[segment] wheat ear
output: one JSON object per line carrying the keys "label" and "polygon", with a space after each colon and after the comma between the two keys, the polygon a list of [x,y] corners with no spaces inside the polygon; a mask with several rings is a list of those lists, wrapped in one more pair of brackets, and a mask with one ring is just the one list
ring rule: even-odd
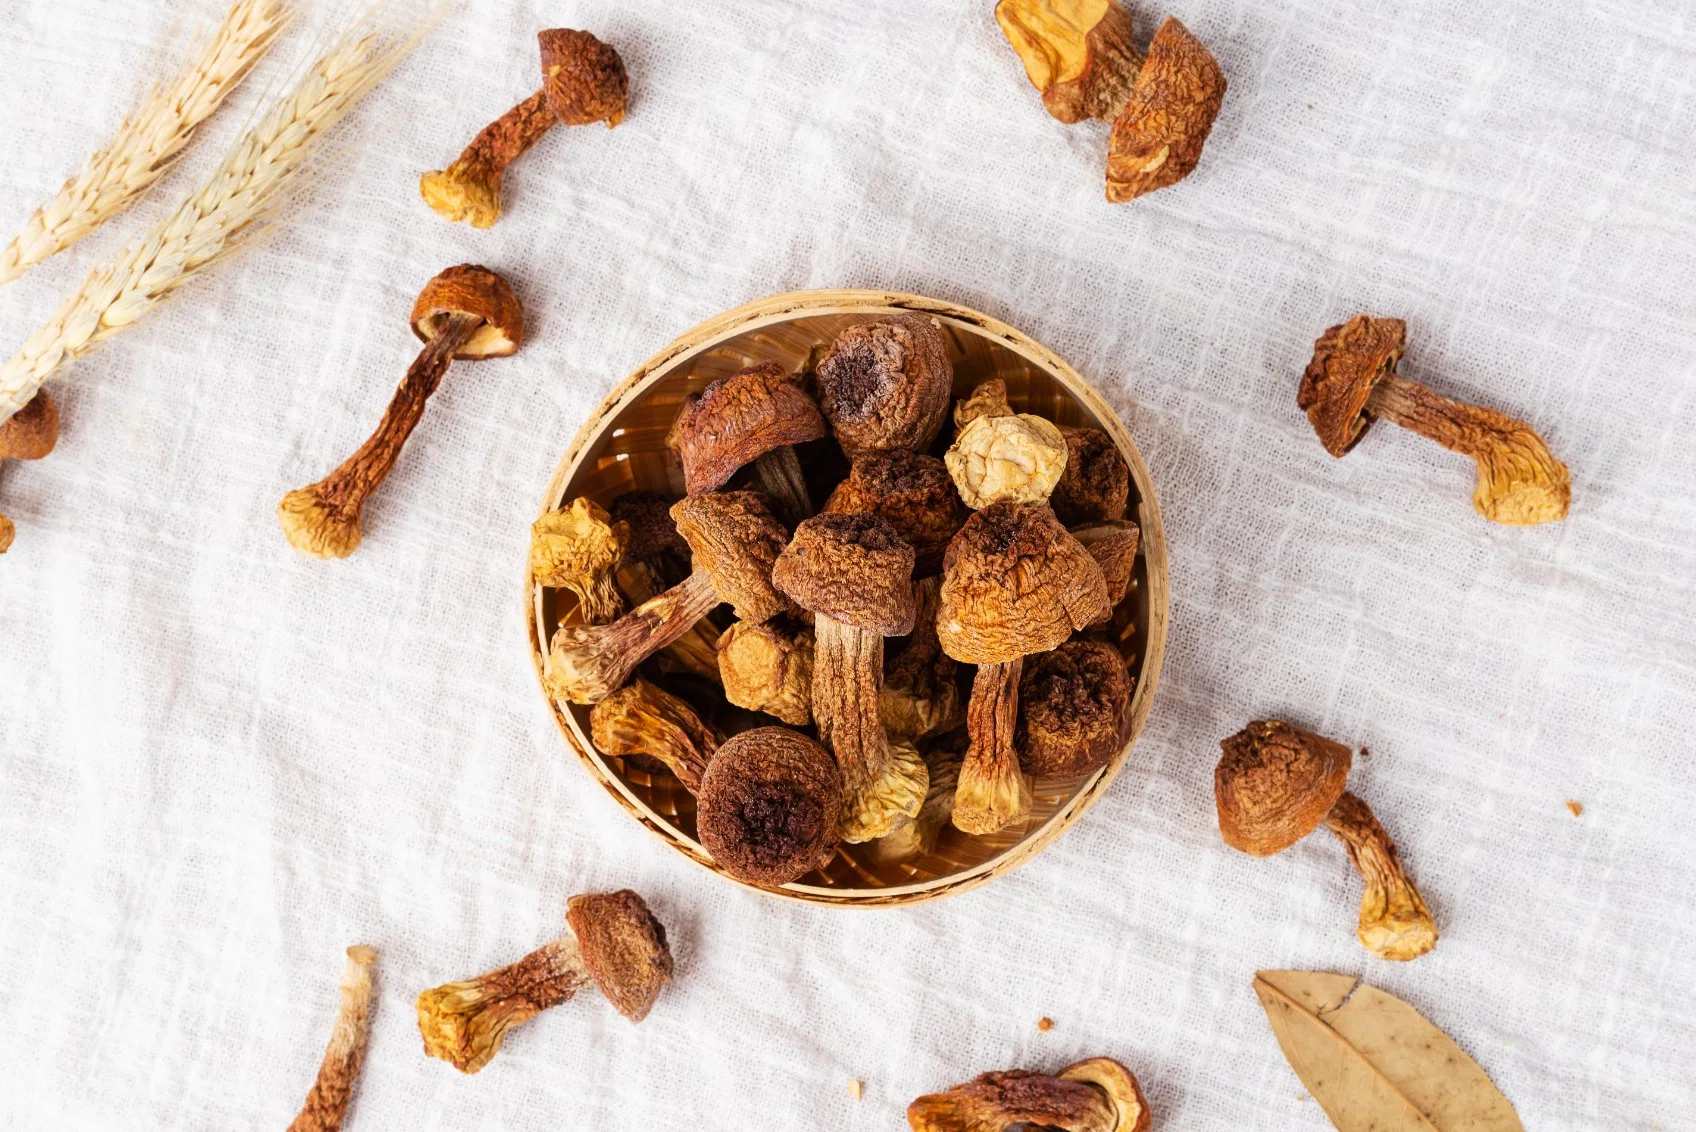
{"label": "wheat ear", "polygon": [[235,0],[219,27],[187,67],[168,84],[154,88],[107,146],[95,154],[83,171],[65,183],[55,197],[30,217],[22,232],[0,251],[0,285],[16,279],[32,266],[69,247],[140,197],[175,162],[199,125],[214,112],[276,40],[289,15],[280,0]]}
{"label": "wheat ear", "polygon": [[148,233],[130,244],[112,261],[94,270],[74,295],[0,369],[0,423],[22,408],[56,369],[137,320],[198,274],[245,242],[258,222],[265,219],[314,153],[321,138],[434,27],[433,19],[402,41],[390,43],[373,33],[349,34],[322,56],[288,94],[275,102],[237,142],[202,186]]}

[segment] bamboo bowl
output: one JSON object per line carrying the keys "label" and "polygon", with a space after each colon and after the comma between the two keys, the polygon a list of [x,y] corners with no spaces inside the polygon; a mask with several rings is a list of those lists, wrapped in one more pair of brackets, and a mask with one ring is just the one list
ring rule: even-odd
{"label": "bamboo bowl", "polygon": [[[1036,779],[1029,820],[988,837],[972,837],[945,825],[933,853],[893,865],[874,865],[863,846],[844,845],[824,868],[769,893],[819,904],[887,906],[933,899],[974,887],[1033,858],[1100,796],[1125,761],[1148,715],[1159,675],[1168,617],[1167,559],[1162,524],[1150,476],[1125,427],[1104,401],[1064,360],[1016,329],[975,311],[921,296],[869,290],[822,290],[775,295],[732,310],[689,330],[625,379],[580,429],[547,488],[540,514],[583,494],[605,506],[622,491],[646,487],[676,499],[684,493],[681,467],[666,446],[666,435],[686,395],[756,362],[771,360],[798,371],[813,351],[849,325],[889,314],[916,311],[936,316],[949,340],[957,397],[991,376],[1004,379],[1014,408],[1050,418],[1058,424],[1097,427],[1114,439],[1132,471],[1129,516],[1141,527],[1141,550],[1130,592],[1115,613],[1116,638],[1134,682],[1124,746],[1106,767],[1081,779]],[[674,778],[601,756],[589,739],[589,708],[548,699],[556,724],[591,775],[641,824],[705,869],[726,876],[696,839],[694,799]],[[525,607],[531,658],[540,679],[554,627],[578,620],[575,600],[568,592],[535,586],[526,574]]]}

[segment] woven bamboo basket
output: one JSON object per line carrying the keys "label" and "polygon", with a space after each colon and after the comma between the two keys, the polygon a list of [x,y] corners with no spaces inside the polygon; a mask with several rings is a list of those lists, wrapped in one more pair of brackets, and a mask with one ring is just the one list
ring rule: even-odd
{"label": "woven bamboo basket", "polygon": [[[1140,524],[1142,548],[1130,593],[1114,615],[1115,636],[1134,681],[1124,746],[1107,767],[1078,780],[1037,779],[1029,820],[987,837],[968,836],[946,825],[932,853],[894,865],[875,865],[863,846],[843,846],[825,867],[771,893],[792,899],[833,905],[888,906],[933,899],[975,887],[1035,857],[1100,796],[1127,758],[1148,715],[1159,676],[1168,618],[1167,559],[1162,524],[1150,475],[1124,425],[1096,392],[1061,358],[1021,332],[984,314],[928,297],[871,290],[821,290],[774,295],[727,312],[689,330],[629,376],[583,425],[558,466],[540,506],[542,514],[582,494],[605,506],[621,492],[642,487],[676,498],[684,494],[681,467],[666,445],[666,435],[685,396],[749,365],[770,359],[798,371],[814,350],[851,324],[894,313],[920,311],[939,318],[949,340],[957,397],[991,376],[1005,380],[1013,407],[1063,424],[1102,428],[1118,444],[1132,472],[1130,516]],[[560,732],[591,775],[641,824],[702,867],[726,876],[695,838],[694,799],[674,778],[601,756],[590,741],[589,708],[548,699]],[[579,620],[573,597],[565,591],[535,586],[526,574],[525,606],[531,655],[540,679],[554,627]]]}

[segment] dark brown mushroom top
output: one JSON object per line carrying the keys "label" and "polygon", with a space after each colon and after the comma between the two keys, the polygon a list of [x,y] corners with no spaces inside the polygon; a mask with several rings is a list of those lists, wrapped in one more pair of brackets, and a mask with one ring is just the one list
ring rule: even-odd
{"label": "dark brown mushroom top", "polygon": [[776,363],[766,362],[710,383],[698,397],[686,401],[676,423],[677,448],[684,467],[686,491],[693,494],[721,487],[737,470],[771,450],[824,437],[826,426],[817,406]]}
{"label": "dark brown mushroom top", "polygon": [[744,882],[765,886],[784,885],[821,866],[833,853],[844,800],[842,777],[831,754],[809,737],[783,727],[762,727],[739,733],[720,747],[703,778],[698,796],[697,829],[702,844],[725,871]]}
{"label": "dark brown mushroom top", "polygon": [[34,397],[19,411],[0,424],[0,459],[36,460],[49,455],[56,445],[60,428],[59,413],[51,396],[44,390],[38,390]]}
{"label": "dark brown mushroom top", "polygon": [[903,314],[853,326],[838,335],[817,365],[816,376],[820,406],[844,449],[850,453],[874,449],[904,448],[917,451],[927,448],[939,433],[948,411],[952,382],[952,367],[940,323],[931,316]]}
{"label": "dark brown mushroom top", "polygon": [[1069,527],[1088,522],[1124,519],[1129,493],[1129,468],[1119,448],[1106,433],[1098,429],[1061,426],[1060,431],[1067,444],[1067,458],[1064,470],[1048,502],[1062,523]]}
{"label": "dark brown mushroom top", "polygon": [[688,544],[678,533],[670,514],[671,501],[656,491],[638,489],[623,493],[613,499],[608,509],[613,521],[626,523],[629,529],[629,542],[625,552],[626,559],[632,561],[652,561],[670,553],[687,561],[691,552]]}
{"label": "dark brown mushroom top", "polygon": [[1335,457],[1342,457],[1360,441],[1374,420],[1365,410],[1371,393],[1380,380],[1394,370],[1405,348],[1406,321],[1359,315],[1340,325],[1330,327],[1315,343],[1313,355],[1302,376],[1297,399],[1326,450]]}
{"label": "dark brown mushroom top", "polygon": [[773,583],[800,606],[844,624],[886,636],[902,636],[912,632],[915,609],[912,582],[914,550],[887,521],[875,515],[859,512],[822,514],[803,521],[773,567]]}
{"label": "dark brown mushroom top", "polygon": [[822,508],[822,512],[863,512],[877,515],[890,523],[900,537],[915,548],[915,576],[929,576],[939,571],[948,543],[969,514],[960,499],[944,461],[935,457],[897,449],[862,453],[854,457],[850,475],[837,486]]}
{"label": "dark brown mushroom top", "polygon": [[1227,81],[1211,53],[1177,18],[1168,17],[1156,32],[1128,100],[1113,125],[1109,143],[1106,199],[1117,204],[1178,182],[1194,171],[1222,103]]}
{"label": "dark brown mushroom top", "polygon": [[1215,773],[1216,804],[1222,839],[1233,848],[1257,856],[1270,856],[1298,842],[1322,822],[1344,791],[1353,756],[1348,747],[1281,721],[1251,721],[1244,730],[1220,742],[1223,754]]}
{"label": "dark brown mushroom top", "polygon": [[627,889],[609,893],[583,894],[570,898],[566,917],[578,943],[583,963],[604,995],[631,1021],[642,1021],[674,969],[664,929],[639,894]]}
{"label": "dark brown mushroom top", "polygon": [[567,125],[586,125],[600,120],[614,128],[624,117],[628,94],[628,77],[619,52],[587,31],[560,28],[544,30],[538,36],[543,91],[550,110],[561,123]]}
{"label": "dark brown mushroom top", "polygon": [[1037,776],[1071,777],[1090,773],[1106,764],[1117,753],[1130,705],[1131,681],[1120,653],[1104,641],[1076,640],[1027,660],[1023,668],[1019,692],[1020,718],[1016,741],[1024,771]]}
{"label": "dark brown mushroom top", "polygon": [[457,359],[473,360],[512,355],[522,343],[524,331],[524,315],[521,302],[504,279],[486,267],[470,264],[462,264],[445,270],[428,281],[418,297],[411,313],[411,322],[418,339],[428,342],[437,335],[449,315],[466,314],[481,318],[484,322],[453,355]]}
{"label": "dark brown mushroom top", "polygon": [[945,571],[937,629],[944,651],[962,663],[999,664],[1058,647],[1076,631],[1105,618],[1110,612],[1106,582],[1099,565],[1044,505],[1004,502],[990,505],[974,514],[952,541],[943,561]]}
{"label": "dark brown mushroom top", "polygon": [[678,500],[670,509],[678,532],[690,546],[695,569],[707,571],[721,600],[733,604],[739,618],[755,623],[767,620],[788,608],[786,600],[772,585],[771,568],[788,542],[787,531],[771,512],[763,496],[755,491],[708,492]]}

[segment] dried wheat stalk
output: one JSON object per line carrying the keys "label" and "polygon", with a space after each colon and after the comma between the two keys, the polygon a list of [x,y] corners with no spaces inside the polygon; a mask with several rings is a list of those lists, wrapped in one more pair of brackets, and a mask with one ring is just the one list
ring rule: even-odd
{"label": "dried wheat stalk", "polygon": [[16,279],[32,266],[69,247],[141,196],[175,162],[201,122],[211,115],[269,49],[289,17],[281,0],[235,0],[213,37],[205,43],[190,64],[169,83],[153,89],[106,147],[96,153],[82,172],[65,183],[54,198],[30,217],[21,233],[0,251],[0,285]]}

